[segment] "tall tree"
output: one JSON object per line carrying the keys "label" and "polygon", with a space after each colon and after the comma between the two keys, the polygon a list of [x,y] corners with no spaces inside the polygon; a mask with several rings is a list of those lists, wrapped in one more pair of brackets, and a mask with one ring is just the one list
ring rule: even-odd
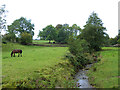
{"label": "tall tree", "polygon": [[22,17],[19,19],[15,20],[12,24],[8,26],[8,32],[11,31],[15,32],[17,34],[21,34],[25,32],[30,33],[33,37],[34,33],[34,30],[33,32],[34,28],[34,24],[31,24],[31,20],[27,20],[26,18]]}
{"label": "tall tree", "polygon": [[93,12],[88,19],[89,20],[85,23],[87,24],[85,25],[83,30],[82,31],[82,38],[86,40],[90,45],[90,49],[92,49],[96,51],[101,49],[101,46],[104,44],[105,36],[106,33],[105,32],[106,28],[104,27],[103,26],[102,20],[99,18],[97,14]]}
{"label": "tall tree", "polygon": [[67,42],[69,38],[69,33],[70,35],[69,31],[70,33],[69,28],[69,24],[65,24],[61,25],[63,24],[58,24],[56,27],[57,37],[55,39],[56,42],[61,43],[67,43]]}
{"label": "tall tree", "polygon": [[73,35],[75,38],[77,35],[78,31],[82,30],[80,28],[80,27],[75,24],[73,24],[70,28],[69,24],[65,24],[61,25],[63,24],[58,24],[56,27],[57,34],[57,38],[55,40],[56,42],[61,43],[68,43],[69,38]]}
{"label": "tall tree", "polygon": [[56,30],[54,26],[50,25],[49,25],[47,26],[44,28],[43,27],[43,31],[39,31],[39,33],[38,37],[41,37],[46,40],[49,40],[49,44],[51,40],[55,40],[56,36]]}
{"label": "tall tree", "polygon": [[64,29],[65,28],[61,28],[58,33],[57,36],[57,38],[55,40],[56,42],[61,43],[67,43],[68,34],[67,33]]}

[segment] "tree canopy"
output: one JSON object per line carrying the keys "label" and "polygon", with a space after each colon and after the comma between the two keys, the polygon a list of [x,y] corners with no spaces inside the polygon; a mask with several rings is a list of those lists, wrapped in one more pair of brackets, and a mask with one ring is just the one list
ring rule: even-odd
{"label": "tree canopy", "polygon": [[106,28],[104,27],[103,26],[102,20],[99,18],[97,14],[93,12],[89,17],[87,23],[86,21],[86,25],[85,25],[83,30],[82,31],[82,35],[81,33],[82,36],[81,37],[85,39],[90,45],[90,48],[96,50],[94,51],[100,50],[100,49],[104,42],[106,33],[105,32]]}
{"label": "tree canopy", "polygon": [[[40,39],[49,40],[49,44],[51,40],[53,40],[58,43],[68,43],[69,39],[71,39],[70,37],[74,38],[75,41],[78,38],[82,39],[80,40],[81,42],[83,38],[88,44],[90,46],[88,47],[92,50],[96,50],[94,51],[100,50],[102,46],[106,44],[106,45],[110,43],[110,42],[109,38],[110,39],[108,34],[105,33],[106,28],[104,27],[103,26],[102,20],[98,17],[97,13],[95,13],[93,12],[89,17],[87,21],[86,22],[86,26],[85,24],[83,29],[82,29],[76,24],[71,25],[73,26],[69,26],[69,24],[58,24],[54,27],[53,25],[47,25],[44,29],[43,27],[42,31],[39,31],[38,37],[40,37]],[[15,40],[15,38],[21,38],[21,36],[27,36],[25,37],[29,36],[28,37],[30,36],[26,34],[24,35],[21,33],[27,33],[31,35],[32,37],[34,34],[34,24],[31,23],[31,20],[27,20],[26,18],[22,17],[20,19],[16,19],[11,25],[8,25],[8,28],[7,32],[9,32],[5,35],[8,40],[8,37],[10,41],[14,42]],[[3,10],[2,13],[4,12],[4,8],[1,10]],[[120,42],[120,40],[116,39],[119,40],[116,42]],[[113,42],[112,38],[111,41]],[[105,42],[106,40],[107,42],[107,43]],[[22,38],[21,40],[23,40]]]}
{"label": "tree canopy", "polygon": [[16,34],[22,34],[24,32],[30,33],[33,37],[34,33],[34,30],[33,32],[34,28],[34,24],[31,24],[31,20],[27,20],[26,18],[22,17],[21,18],[16,20],[10,25],[8,25],[8,32],[12,31],[13,32]]}
{"label": "tree canopy", "polygon": [[73,35],[76,36],[77,36],[78,31],[82,30],[80,28],[80,27],[75,24],[73,24],[70,28],[69,24],[62,24],[64,25],[60,24],[57,24],[56,27],[55,27],[51,25],[49,25],[44,28],[43,27],[43,31],[39,31],[38,37],[41,37],[39,38],[46,40],[50,40],[48,41],[52,40],[56,41],[58,43],[68,43],[69,37]]}
{"label": "tree canopy", "polygon": [[49,40],[49,44],[50,42],[50,41],[55,39],[56,37],[56,30],[54,26],[50,25],[46,26],[44,29],[43,27],[43,31],[39,31],[39,33],[38,37],[40,37],[46,40]]}
{"label": "tree canopy", "polygon": [[[26,38],[30,37],[30,40],[31,39],[29,43],[31,43],[32,38],[31,37],[33,37],[34,33],[33,29],[34,31],[34,24],[31,24],[31,20],[27,20],[26,18],[22,17],[20,19],[16,19],[11,25],[8,25],[7,35],[6,33],[4,36],[4,38],[9,41],[16,42],[21,42],[22,44],[27,44],[28,40],[26,41],[25,40],[26,40],[25,37],[28,37]],[[27,33],[28,34],[23,34],[23,33]],[[26,42],[24,43],[24,42],[24,41]]]}

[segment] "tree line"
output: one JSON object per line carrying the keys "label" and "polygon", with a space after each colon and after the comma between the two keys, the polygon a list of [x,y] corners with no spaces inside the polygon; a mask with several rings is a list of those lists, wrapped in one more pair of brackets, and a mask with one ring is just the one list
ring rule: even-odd
{"label": "tree line", "polygon": [[63,24],[57,24],[59,25],[55,25],[57,26],[55,27],[51,25],[49,25],[44,28],[43,27],[43,31],[39,31],[38,37],[40,37],[40,39],[45,40],[49,40],[49,44],[51,40],[53,40],[58,43],[63,43],[64,44],[68,42],[70,36],[74,35],[76,37],[78,33],[79,31],[80,33],[81,28],[75,24],[73,24],[70,28],[69,24],[65,24],[61,25]]}
{"label": "tree line", "polygon": [[[89,47],[92,51],[92,49],[96,50],[100,50],[101,47],[104,46],[116,44],[120,42],[119,37],[120,35],[118,35],[114,38],[110,38],[108,34],[105,32],[106,30],[105,26],[104,28],[103,25],[102,20],[98,17],[97,13],[93,12],[88,18],[87,22],[86,20],[86,26],[85,24],[83,29],[82,29],[76,24],[71,25],[73,26],[69,26],[69,24],[58,24],[54,27],[53,25],[47,25],[46,27],[39,31],[38,36],[40,39],[45,40],[49,40],[49,44],[51,40],[54,40],[56,44],[57,43],[64,44],[68,44],[72,39],[75,40],[79,38],[79,39],[84,40],[89,44]],[[34,24],[31,23],[31,20],[27,20],[26,18],[22,17],[20,19],[16,19],[12,24],[7,26],[7,32],[6,34],[2,36],[3,41],[6,40],[12,42],[17,42],[23,44],[25,44],[32,43],[32,39],[34,35]],[[4,10],[4,9],[3,7],[1,10],[1,14]],[[2,20],[1,23],[3,22]]]}
{"label": "tree line", "polygon": [[[69,52],[66,56],[71,63],[75,68],[75,69],[79,68],[83,68],[86,64],[90,63],[94,60],[94,56],[96,57],[98,57],[94,55],[94,52],[97,51],[101,50],[101,47],[106,46],[117,44],[120,44],[120,31],[119,29],[119,34],[114,38],[110,38],[108,34],[104,31],[106,31],[106,27],[103,27],[103,23],[101,19],[98,17],[97,13],[93,12],[88,18],[87,22],[86,20],[86,26],[85,24],[83,29],[82,29],[76,24],[71,25],[73,26],[69,26],[69,24],[58,24],[54,27],[53,25],[47,25],[43,30],[39,31],[38,36],[40,39],[45,40],[49,40],[49,44],[53,39],[56,43],[64,44],[68,44],[69,48]],[[26,18],[22,17],[20,19],[16,19],[12,24],[7,26],[8,27],[7,32],[6,34],[2,36],[3,41],[17,42],[23,44],[33,43],[32,42],[32,38],[34,35],[34,24],[31,23],[31,20],[27,20]],[[0,28],[3,28],[5,21],[0,16]],[[3,14],[4,12],[4,8],[0,9],[0,14]]]}

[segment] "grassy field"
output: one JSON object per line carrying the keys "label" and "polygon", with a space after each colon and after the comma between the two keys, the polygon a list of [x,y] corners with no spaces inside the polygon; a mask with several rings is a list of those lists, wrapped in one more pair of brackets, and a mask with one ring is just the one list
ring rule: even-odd
{"label": "grassy field", "polygon": [[[36,70],[37,71],[38,71],[44,68],[45,68],[56,65],[57,63],[61,62],[64,55],[67,52],[68,48],[69,47],[48,47],[32,46],[26,46],[14,43],[6,43],[8,44],[3,44],[2,47],[2,71],[3,83],[14,81],[18,81],[26,78],[34,76]],[[13,49],[22,49],[23,51],[23,56],[18,58],[16,53],[16,57],[11,57],[10,54]]]}
{"label": "grassy field", "polygon": [[59,47],[67,47],[67,44],[59,44],[57,43],[53,44],[54,41],[52,41],[54,40],[50,41],[50,44],[48,40],[33,40],[32,44],[33,43],[34,44],[38,44],[46,46]]}
{"label": "grassy field", "polygon": [[101,57],[101,61],[97,63],[96,62],[88,72],[88,75],[90,83],[95,87],[100,88],[113,88],[118,87],[118,77],[119,79],[118,72],[118,48],[114,47],[105,47],[104,46],[103,51],[100,51]]}
{"label": "grassy field", "polygon": [[[73,66],[71,66],[69,62],[66,60],[64,60],[62,59],[66,52],[68,52],[68,47],[50,47],[32,46],[28,46],[22,45],[15,43],[8,43],[2,45],[2,78],[4,87],[8,87],[11,86],[7,83],[16,82],[16,84],[12,86],[14,86],[18,85],[18,86],[35,87],[39,87],[37,86],[44,87],[68,87],[74,87],[75,85],[70,83],[70,80],[74,80],[71,77],[71,73],[74,73]],[[95,87],[100,88],[113,88],[118,86],[118,77],[119,79],[118,72],[118,48],[114,47],[105,47],[104,46],[103,51],[100,51],[101,59],[101,61],[97,63],[94,64],[88,72],[87,74],[89,78],[90,83]],[[18,58],[16,53],[16,57],[11,57],[10,54],[13,49],[22,49],[23,51],[23,56]],[[37,42],[40,44],[44,44],[49,42],[47,41],[34,41],[32,42]],[[39,78],[41,79],[30,80],[32,81],[27,80],[30,78]],[[31,84],[31,82],[35,82],[35,84]],[[37,85],[35,86],[29,86],[31,85]],[[19,85],[18,84],[18,82],[20,82]],[[22,85],[20,83],[23,82]],[[57,86],[53,85],[56,84]]]}
{"label": "grassy field", "polygon": [[[33,43],[36,44],[45,44],[45,45],[49,44],[49,40],[33,40]],[[53,42],[55,41],[51,41],[51,43]]]}

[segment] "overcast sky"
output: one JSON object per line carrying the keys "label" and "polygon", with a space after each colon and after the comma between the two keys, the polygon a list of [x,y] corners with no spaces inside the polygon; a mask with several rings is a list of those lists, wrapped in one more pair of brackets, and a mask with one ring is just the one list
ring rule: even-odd
{"label": "overcast sky", "polygon": [[58,24],[64,24],[66,23],[70,25],[76,24],[82,28],[86,24],[86,20],[87,22],[89,16],[93,11],[98,14],[98,17],[103,20],[101,21],[104,23],[104,27],[108,28],[107,29],[107,33],[108,33],[110,37],[115,37],[118,33],[118,1],[120,0],[0,0],[0,5],[5,4],[6,6],[6,10],[9,12],[5,14],[8,16],[6,17],[7,23],[7,25],[9,25],[15,20],[20,18],[21,17],[26,17],[28,20],[31,19],[31,21],[35,26],[35,28],[34,33],[35,31],[34,39],[36,39],[40,29],[41,30],[48,25],[53,24],[51,25],[55,26]]}

